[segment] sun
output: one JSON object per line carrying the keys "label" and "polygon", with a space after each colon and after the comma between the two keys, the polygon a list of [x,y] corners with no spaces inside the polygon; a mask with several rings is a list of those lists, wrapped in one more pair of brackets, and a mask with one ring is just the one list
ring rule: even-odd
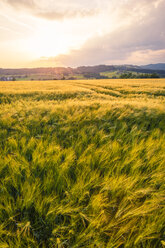
{"label": "sun", "polygon": [[40,57],[44,56],[47,57],[56,56],[60,54],[66,53],[70,50],[69,41],[70,40],[65,37],[60,37],[57,35],[53,35],[49,33],[43,33],[45,34],[40,34],[36,36],[30,38],[30,39],[28,42],[28,47],[30,52],[33,53],[33,56]]}
{"label": "sun", "polygon": [[65,54],[75,47],[76,44],[74,43],[72,35],[69,35],[54,27],[51,27],[47,26],[47,27],[39,29],[32,37],[30,37],[26,43],[27,49],[31,54],[32,52],[33,57],[49,57],[56,56],[60,54]]}

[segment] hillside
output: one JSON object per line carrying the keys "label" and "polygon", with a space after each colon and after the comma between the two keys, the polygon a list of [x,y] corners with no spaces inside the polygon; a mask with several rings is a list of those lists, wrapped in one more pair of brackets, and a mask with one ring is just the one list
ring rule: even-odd
{"label": "hillside", "polygon": [[165,63],[160,63],[156,64],[151,64],[143,66],[141,66],[141,68],[155,70],[165,70]]}
{"label": "hillside", "polygon": [[[152,75],[153,74],[158,74],[160,78],[165,78],[165,70],[161,70],[164,68],[163,63],[162,66],[154,65],[150,66],[150,65],[146,66],[122,65],[109,65],[87,66],[83,66],[76,68],[72,68],[68,67],[68,68],[63,67],[47,68],[36,68],[26,69],[28,68],[20,69],[0,69],[0,80],[5,82],[5,78],[8,82],[9,81],[13,79],[18,80],[44,80],[67,79],[88,79],[92,78],[97,79],[110,78],[114,78],[114,77],[118,78],[124,73],[133,73],[132,77],[143,74],[143,77],[148,74]],[[153,69],[150,68],[153,67]]]}

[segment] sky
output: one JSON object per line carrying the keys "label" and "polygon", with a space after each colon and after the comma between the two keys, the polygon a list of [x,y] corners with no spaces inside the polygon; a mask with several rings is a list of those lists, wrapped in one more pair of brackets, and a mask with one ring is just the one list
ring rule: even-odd
{"label": "sky", "polygon": [[75,67],[85,65],[114,64],[130,64],[143,65],[153,63],[165,62],[165,0],[82,0],[62,0],[58,1],[54,0],[0,0],[0,68],[46,67],[65,66]]}

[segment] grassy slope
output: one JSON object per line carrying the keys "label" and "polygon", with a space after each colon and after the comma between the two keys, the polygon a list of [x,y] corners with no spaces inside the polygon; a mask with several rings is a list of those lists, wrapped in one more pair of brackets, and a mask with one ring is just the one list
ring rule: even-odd
{"label": "grassy slope", "polygon": [[165,80],[88,80],[86,81],[25,82],[0,82],[0,236],[0,247],[27,247],[31,248],[41,247],[76,248],[83,247],[114,248],[121,247],[150,248],[165,247],[165,207],[164,203],[165,187]]}

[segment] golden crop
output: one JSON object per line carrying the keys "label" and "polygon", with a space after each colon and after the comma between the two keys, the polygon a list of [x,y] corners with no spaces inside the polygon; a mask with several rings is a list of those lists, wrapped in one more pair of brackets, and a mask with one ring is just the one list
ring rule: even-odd
{"label": "golden crop", "polygon": [[35,247],[78,248],[82,247],[97,248],[164,248],[165,208],[164,198],[165,194],[165,79],[144,79],[114,80],[58,81],[0,82],[0,247]]}

